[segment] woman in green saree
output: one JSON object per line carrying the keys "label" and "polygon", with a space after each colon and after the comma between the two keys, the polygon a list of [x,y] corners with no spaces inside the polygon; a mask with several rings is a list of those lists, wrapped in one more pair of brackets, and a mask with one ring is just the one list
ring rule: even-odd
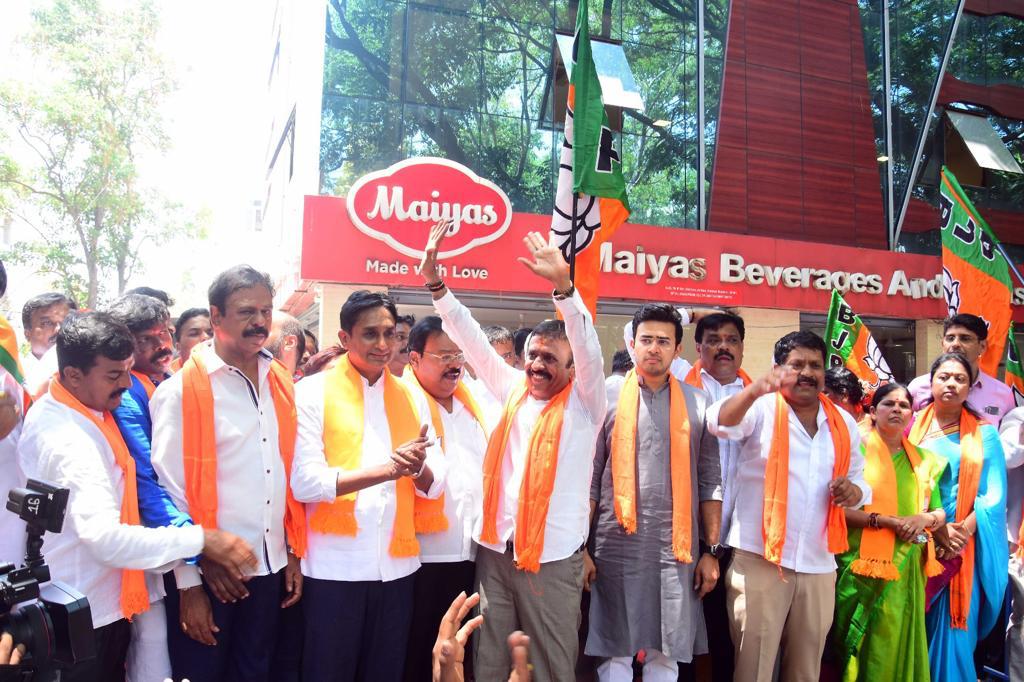
{"label": "woman in green saree", "polygon": [[929,530],[941,527],[946,518],[936,484],[946,463],[941,457],[908,443],[903,435],[912,415],[912,401],[906,386],[888,383],[875,391],[870,410],[871,430],[863,432],[862,447],[865,458],[865,477],[873,491],[873,502],[861,510],[846,510],[850,550],[837,557],[838,569],[834,639],[835,652],[844,680],[929,682],[929,666],[925,611],[925,588],[927,576],[942,572],[935,558]]}

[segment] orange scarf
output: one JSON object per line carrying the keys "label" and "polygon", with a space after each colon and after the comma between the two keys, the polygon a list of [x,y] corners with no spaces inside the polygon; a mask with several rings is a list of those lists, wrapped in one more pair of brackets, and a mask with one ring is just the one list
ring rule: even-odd
{"label": "orange scarf", "polygon": [[[966,409],[961,409],[959,426],[960,446],[960,462],[955,521],[962,522],[973,510],[980,483],[983,466],[983,440],[980,430],[981,422]],[[952,628],[966,630],[972,592],[975,554],[975,540],[972,534],[962,552],[963,562],[960,569],[950,582],[950,611]],[[924,439],[934,418],[934,402],[918,414],[909,437],[910,442],[918,444]]]}
{"label": "orange scarf", "polygon": [[[636,473],[636,442],[641,385],[633,368],[627,374],[620,394],[611,436],[611,469],[615,515],[627,534],[635,533],[637,528]],[[679,383],[670,374],[670,467],[672,498],[672,550],[677,560],[684,563],[692,563],[691,540],[692,535],[691,492],[690,425],[684,394]]]}
{"label": "orange scarf", "polygon": [[[113,453],[115,462],[122,471],[124,482],[124,488],[121,503],[120,522],[129,525],[141,525],[138,502],[136,471],[135,463],[110,412],[104,410],[101,420],[65,388],[59,380],[55,378],[49,383],[49,393],[53,399],[84,416],[97,428],[106,440]],[[143,571],[139,570],[122,569],[120,604],[122,615],[129,620],[136,614],[146,611],[149,607],[149,597]]]}
{"label": "orange scarf", "polygon": [[[546,519],[556,473],[560,439],[565,410],[572,386],[571,380],[561,392],[550,399],[533,427],[525,461],[525,469],[521,485],[515,527],[515,552],[518,557],[517,566],[521,569],[536,573],[540,567],[540,560],[543,550]],[[502,463],[515,416],[528,394],[526,380],[511,392],[500,420],[490,437],[484,461],[484,495],[481,543],[498,544],[497,523],[499,500],[502,488]]]}
{"label": "orange scarf", "polygon": [[[897,480],[891,452],[876,430],[872,429],[864,436],[865,479],[873,493],[872,503],[864,507],[864,512],[892,516],[897,515],[899,511]],[[895,549],[896,534],[892,529],[864,527],[862,534],[858,558],[851,563],[851,570],[860,575],[887,580],[896,580],[900,578],[899,570],[892,560]],[[931,491],[929,475],[921,470],[922,456],[918,448],[904,439],[901,445],[914,470],[916,483],[917,514],[926,510]],[[941,574],[943,569],[936,559],[934,543],[929,532],[926,553],[925,573],[929,577]]]}
{"label": "orange scarf", "polygon": [[[703,380],[701,374],[703,367],[702,360],[698,359],[696,363],[692,365],[691,370],[687,373],[684,382],[696,388],[704,390]],[[738,369],[737,375],[741,380],[744,387],[749,385],[752,381],[749,375],[743,369]]]}
{"label": "orange scarf", "polygon": [[[449,527],[449,522],[444,513],[445,495],[443,494],[436,499],[430,499],[418,496],[415,499],[415,528],[417,533],[433,533],[446,531]],[[428,404],[435,433],[441,445],[442,453],[446,446],[445,432],[438,402],[421,386],[412,367],[407,367],[402,379],[422,392]],[[459,380],[453,398],[463,403],[482,428],[486,432],[480,408],[472,394],[463,382]]]}
{"label": "orange scarf", "polygon": [[[209,375],[200,353],[192,353],[182,369],[182,432],[185,492],[190,514],[196,524],[208,529],[218,528],[217,454],[215,420],[215,401]],[[278,423],[280,455],[283,461],[286,480],[286,496],[285,528],[289,545],[296,556],[303,557],[306,549],[305,514],[303,505],[294,499],[289,483],[297,431],[297,416],[294,398],[294,385],[286,368],[276,360],[271,363],[268,381]]]}
{"label": "orange scarf", "polygon": [[[789,430],[788,417],[790,409],[781,393],[777,393],[775,417],[771,445],[766,467],[762,529],[765,547],[765,558],[776,565],[781,563],[786,534],[786,524],[788,501],[789,455]],[[834,451],[833,479],[846,476],[850,465],[850,437],[848,429],[838,409],[827,397],[819,395],[820,404],[825,413]],[[827,537],[828,551],[834,554],[848,550],[846,521],[843,509],[829,501],[827,525]]]}
{"label": "orange scarf", "polygon": [[151,399],[156,389],[156,386],[148,376],[140,372],[133,370],[131,373],[142,385],[146,392],[147,396]]}
{"label": "orange scarf", "polygon": [[[361,468],[363,455],[364,411],[363,380],[346,354],[340,358],[338,364],[327,372],[324,388],[324,415],[323,436],[325,457],[329,466],[351,471]],[[383,381],[385,414],[390,432],[391,446],[395,448],[419,437],[421,423],[412,394],[407,386],[385,369],[379,381]],[[392,557],[413,557],[419,554],[414,518],[415,484],[411,478],[404,476],[395,481],[396,508],[389,551]],[[354,491],[338,497],[332,502],[318,504],[310,520],[310,527],[320,533],[350,536],[355,536],[359,531],[355,516],[355,506],[358,493]]]}

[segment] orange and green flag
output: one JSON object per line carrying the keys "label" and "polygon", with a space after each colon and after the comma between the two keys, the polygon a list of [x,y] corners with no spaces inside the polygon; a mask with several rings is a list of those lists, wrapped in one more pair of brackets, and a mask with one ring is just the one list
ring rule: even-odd
{"label": "orange and green flag", "polygon": [[[593,316],[596,309],[600,268],[600,247],[630,215],[620,157],[614,146],[614,138],[604,106],[601,87],[592,53],[588,23],[588,1],[579,0],[570,68],[570,82],[555,204],[551,227],[568,262],[575,251],[575,284]],[[576,198],[575,223],[573,207],[574,194]]]}
{"label": "orange and green flag", "polygon": [[1011,322],[1010,329],[1007,337],[1006,348],[1007,352],[1006,361],[1004,383],[1011,388],[1016,406],[1024,406],[1024,366],[1022,366],[1019,350],[1015,340],[1013,323]]}
{"label": "orange and green flag", "polygon": [[0,314],[0,365],[16,380],[18,384],[24,385],[25,381],[23,371],[20,364],[17,339],[15,331],[7,320]]}
{"label": "orange and green flag", "polygon": [[941,176],[940,203],[943,279],[944,294],[950,316],[961,313],[973,314],[981,318],[988,327],[988,342],[986,350],[979,361],[980,369],[993,377],[997,372],[1010,327],[1012,314],[1011,306],[1012,288],[1008,264],[998,248],[998,240],[967,197],[954,176],[947,168],[943,167]]}
{"label": "orange and green flag", "polygon": [[868,328],[837,291],[833,290],[825,331],[825,339],[828,355],[826,362],[828,367],[844,366],[856,375],[868,388],[868,392],[872,392],[880,386],[893,380],[893,374]]}

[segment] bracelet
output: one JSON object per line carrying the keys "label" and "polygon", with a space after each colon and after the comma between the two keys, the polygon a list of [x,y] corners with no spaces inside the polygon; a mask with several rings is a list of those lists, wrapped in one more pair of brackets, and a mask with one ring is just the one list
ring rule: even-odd
{"label": "bracelet", "polygon": [[563,292],[555,289],[552,293],[553,298],[556,300],[564,300],[572,297],[576,289],[574,283],[571,283],[569,289]]}
{"label": "bracelet", "polygon": [[432,292],[438,292],[442,290],[446,287],[444,280],[440,280],[430,283],[424,284],[428,291]]}
{"label": "bracelet", "polygon": [[869,527],[874,529],[878,529],[880,528],[878,520],[880,514],[876,513],[869,513]]}

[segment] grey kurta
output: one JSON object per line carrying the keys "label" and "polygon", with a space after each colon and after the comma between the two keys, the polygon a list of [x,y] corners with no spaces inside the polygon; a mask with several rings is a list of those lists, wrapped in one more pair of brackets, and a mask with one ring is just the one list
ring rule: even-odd
{"label": "grey kurta", "polygon": [[690,662],[694,654],[707,653],[707,636],[701,603],[693,587],[694,571],[699,554],[699,501],[722,500],[721,473],[717,439],[707,431],[704,417],[709,398],[703,391],[682,384],[690,423],[692,551],[694,563],[686,564],[677,561],[672,552],[672,506],[670,460],[670,392],[668,382],[655,392],[641,388],[637,432],[637,533],[627,536],[614,514],[610,461],[610,441],[620,392],[617,386],[608,391],[609,407],[596,450],[591,499],[597,502],[593,554],[598,576],[591,589],[590,628],[585,650],[588,655],[603,657],[630,657],[642,649],[656,649],[675,661]]}

